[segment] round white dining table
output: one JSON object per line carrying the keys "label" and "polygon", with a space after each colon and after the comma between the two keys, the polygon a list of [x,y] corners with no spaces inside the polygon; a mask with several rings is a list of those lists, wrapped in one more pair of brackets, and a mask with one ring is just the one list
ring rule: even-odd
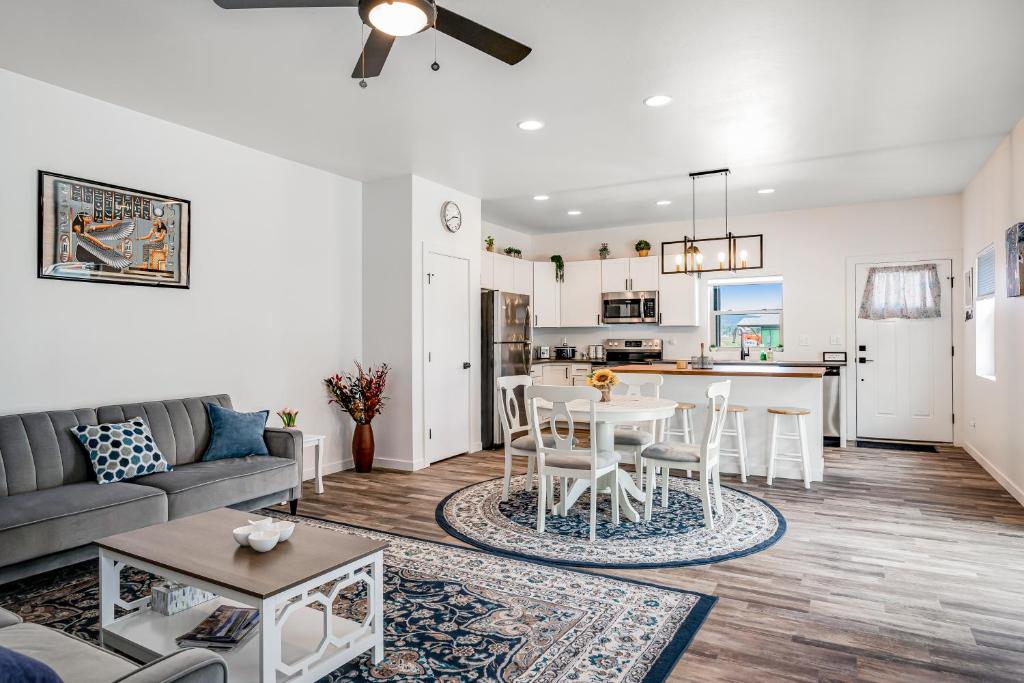
{"label": "round white dining table", "polygon": [[[599,451],[615,451],[614,434],[616,426],[647,422],[651,423],[672,417],[676,409],[677,402],[673,400],[643,396],[612,395],[610,402],[596,402],[596,443]],[[601,478],[598,482],[598,492],[608,492],[614,484],[619,486],[621,491],[629,495],[619,495],[620,514],[631,521],[639,521],[640,516],[628,500],[630,496],[642,504],[645,495],[627,472],[617,468],[614,473]],[[567,404],[568,411],[577,426],[590,424],[590,401],[578,400]],[[588,484],[585,480],[576,480],[570,489],[565,501],[567,509],[571,507],[587,488]],[[550,417],[551,412],[550,403],[538,401],[538,413],[543,417]]]}

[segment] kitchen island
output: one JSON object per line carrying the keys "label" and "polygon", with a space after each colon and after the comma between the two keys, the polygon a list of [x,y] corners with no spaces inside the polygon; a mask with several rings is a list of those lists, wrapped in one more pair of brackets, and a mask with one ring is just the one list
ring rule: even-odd
{"label": "kitchen island", "polygon": [[[652,365],[625,365],[611,368],[616,373],[661,374],[664,378],[661,397],[696,404],[693,418],[697,441],[703,437],[706,418],[706,388],[711,382],[731,380],[730,404],[746,406],[749,410],[744,415],[747,446],[747,476],[766,476],[767,472],[771,420],[766,410],[770,407],[796,407],[809,409],[810,413],[806,418],[811,481],[823,481],[822,381],[825,367],[788,367],[774,364],[718,365],[711,369],[677,369],[674,363],[657,363]],[[798,462],[777,461],[775,478],[802,479]],[[721,472],[736,473],[740,470],[735,458],[724,457],[721,462]],[[796,429],[792,420],[782,420],[779,431],[792,432]],[[795,450],[796,442],[780,440],[781,449]],[[722,447],[735,448],[734,438],[723,437]]]}

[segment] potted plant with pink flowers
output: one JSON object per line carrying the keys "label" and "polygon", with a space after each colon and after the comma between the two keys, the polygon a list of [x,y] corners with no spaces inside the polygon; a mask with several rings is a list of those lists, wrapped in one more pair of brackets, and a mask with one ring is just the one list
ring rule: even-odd
{"label": "potted plant with pink flowers", "polygon": [[375,448],[371,422],[380,413],[387,398],[384,394],[387,377],[390,367],[386,364],[365,368],[357,362],[355,374],[346,372],[325,379],[324,383],[330,396],[329,403],[337,405],[352,417],[356,424],[352,444],[352,452],[356,471],[362,473],[371,472]]}

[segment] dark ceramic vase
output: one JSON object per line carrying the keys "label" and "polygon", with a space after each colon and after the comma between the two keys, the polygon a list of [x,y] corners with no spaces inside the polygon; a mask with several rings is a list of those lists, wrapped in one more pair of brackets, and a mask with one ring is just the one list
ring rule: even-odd
{"label": "dark ceramic vase", "polygon": [[373,462],[375,446],[372,428],[370,424],[356,424],[352,444],[352,450],[355,469],[357,473],[366,473],[371,472]]}

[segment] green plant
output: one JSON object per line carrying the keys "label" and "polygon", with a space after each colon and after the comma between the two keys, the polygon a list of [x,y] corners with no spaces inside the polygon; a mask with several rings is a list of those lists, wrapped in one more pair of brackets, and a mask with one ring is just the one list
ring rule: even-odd
{"label": "green plant", "polygon": [[495,241],[494,237],[490,235],[489,234],[485,240],[485,243],[488,248],[493,248]]}
{"label": "green plant", "polygon": [[607,242],[602,244],[599,250],[599,257],[602,259],[607,259],[610,255],[610,250]]}
{"label": "green plant", "polygon": [[556,265],[556,281],[560,282],[564,282],[564,262],[563,258],[559,255],[551,255],[550,260]]}
{"label": "green plant", "polygon": [[520,258],[522,257],[522,253],[521,249],[515,247],[509,246],[504,249],[505,254],[511,257]]}
{"label": "green plant", "polygon": [[635,245],[635,249],[637,252],[644,251],[649,251],[651,248],[651,244],[646,240],[642,239],[637,241]]}
{"label": "green plant", "polygon": [[294,428],[297,423],[297,418],[299,411],[291,408],[283,408],[276,413],[280,418],[284,428]]}

